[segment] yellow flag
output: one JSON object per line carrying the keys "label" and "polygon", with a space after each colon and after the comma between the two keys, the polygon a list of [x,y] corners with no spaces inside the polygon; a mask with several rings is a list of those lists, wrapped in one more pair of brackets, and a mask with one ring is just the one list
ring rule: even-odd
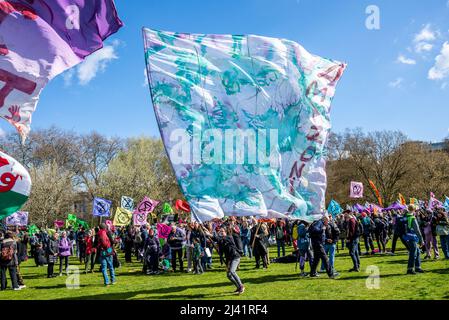
{"label": "yellow flag", "polygon": [[126,226],[130,224],[132,219],[132,212],[126,209],[117,207],[113,222],[113,225],[118,226]]}

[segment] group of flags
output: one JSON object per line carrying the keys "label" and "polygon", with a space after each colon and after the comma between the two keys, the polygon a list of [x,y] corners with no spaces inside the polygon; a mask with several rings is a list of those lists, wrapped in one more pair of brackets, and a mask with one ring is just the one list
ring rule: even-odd
{"label": "group of flags", "polygon": [[[432,191],[428,202],[423,201],[416,198],[410,198],[408,203],[405,198],[400,192],[398,195],[398,200],[386,208],[373,203],[366,202],[365,205],[356,204],[352,206],[348,205],[346,207],[347,210],[355,211],[360,212],[366,211],[371,212],[378,212],[385,211],[393,209],[406,209],[408,204],[418,206],[418,207],[432,211],[433,210],[441,207],[448,211],[449,211],[449,197],[445,196],[445,201],[443,202],[439,200],[435,197],[435,195]],[[328,205],[327,212],[333,216],[340,214],[344,211],[340,204],[336,201],[333,198]],[[353,185],[351,182],[351,191]],[[352,190],[351,193],[352,196]]]}

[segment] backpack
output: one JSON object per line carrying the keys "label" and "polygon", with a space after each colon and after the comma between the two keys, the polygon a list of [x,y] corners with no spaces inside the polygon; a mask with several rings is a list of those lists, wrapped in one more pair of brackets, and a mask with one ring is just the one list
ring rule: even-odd
{"label": "backpack", "polygon": [[297,240],[298,238],[298,226],[295,224],[293,227],[292,232],[292,236],[293,240]]}
{"label": "backpack", "polygon": [[308,230],[311,237],[312,238],[319,238],[323,236],[323,222],[320,220],[313,222],[310,226]]}
{"label": "backpack", "polygon": [[100,248],[100,252],[101,256],[105,257],[110,256],[113,252],[112,248],[111,243],[108,236],[106,232],[101,232],[99,235],[98,240],[98,244]]}
{"label": "backpack", "polygon": [[298,228],[297,237],[298,235],[297,246],[300,251],[305,251],[309,249],[310,241],[309,237],[308,237],[306,228],[304,225],[300,225]]}
{"label": "backpack", "polygon": [[408,227],[407,224],[407,217],[405,216],[400,216],[402,217],[398,217],[396,221],[396,226],[395,230],[397,234],[401,237],[403,237],[407,232]]}
{"label": "backpack", "polygon": [[2,246],[0,256],[1,261],[4,262],[9,262],[13,259],[14,255],[14,249],[12,244],[11,244],[7,246]]}
{"label": "backpack", "polygon": [[356,227],[354,236],[356,237],[360,237],[363,233],[363,226],[361,222],[357,219],[355,219],[356,223]]}
{"label": "backpack", "polygon": [[142,243],[143,239],[142,240],[142,236],[140,232],[138,232],[135,236],[134,242],[137,244],[138,244]]}

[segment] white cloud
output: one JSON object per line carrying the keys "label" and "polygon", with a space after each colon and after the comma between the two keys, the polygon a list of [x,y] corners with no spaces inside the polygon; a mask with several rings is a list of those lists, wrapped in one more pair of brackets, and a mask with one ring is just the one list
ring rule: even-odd
{"label": "white cloud", "polygon": [[437,31],[432,30],[430,24],[426,24],[421,30],[419,33],[415,34],[414,40],[412,41],[416,44],[414,48],[416,53],[428,52],[432,50],[434,46],[433,46],[432,42],[436,40],[439,32]]}
{"label": "white cloud", "polygon": [[440,53],[435,59],[435,65],[429,70],[428,75],[428,79],[433,80],[440,80],[445,78],[449,76],[449,43],[446,41],[443,45],[443,46]]}
{"label": "white cloud", "polygon": [[75,74],[75,69],[72,68],[63,73],[64,86],[65,85],[67,87],[72,85],[72,81],[73,77]]}
{"label": "white cloud", "polygon": [[433,49],[433,45],[429,43],[424,42],[420,42],[415,45],[415,50],[417,53],[428,52],[432,50]]}
{"label": "white cloud", "polygon": [[443,82],[441,85],[441,89],[444,90],[447,88],[448,84],[448,82]]}
{"label": "white cloud", "polygon": [[419,33],[415,35],[414,40],[415,43],[420,42],[430,42],[435,40],[436,38],[436,32],[432,30],[431,29],[430,24],[428,24],[423,27],[423,28]]}
{"label": "white cloud", "polygon": [[403,78],[400,78],[400,77],[395,80],[389,83],[389,86],[393,88],[400,88],[402,83],[403,83]]}
{"label": "white cloud", "polygon": [[113,46],[106,46],[87,57],[84,62],[79,65],[77,69],[77,74],[79,81],[80,85],[86,85],[100,72],[104,72],[109,62],[113,60],[118,58],[115,51],[116,46],[112,45]]}
{"label": "white cloud", "polygon": [[403,55],[399,55],[397,59],[398,64],[399,63],[411,65],[415,65],[416,63],[416,61],[412,59],[408,58],[407,58]]}

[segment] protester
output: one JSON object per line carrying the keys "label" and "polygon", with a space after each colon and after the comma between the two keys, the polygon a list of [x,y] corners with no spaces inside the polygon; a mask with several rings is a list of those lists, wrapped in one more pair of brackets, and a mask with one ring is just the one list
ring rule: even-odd
{"label": "protester", "polygon": [[54,273],[54,266],[57,261],[58,257],[59,249],[59,235],[58,233],[54,233],[48,240],[46,247],[46,257],[48,266],[47,267],[47,278],[52,278],[57,276]]}
{"label": "protester", "polygon": [[275,235],[277,247],[277,253],[278,259],[281,255],[280,254],[282,248],[282,256],[285,256],[285,248],[286,234],[285,223],[282,221],[277,221],[276,227],[275,230]]}
{"label": "protester", "polygon": [[366,212],[361,213],[361,222],[363,229],[363,237],[366,250],[365,254],[369,254],[369,253],[373,254],[375,253],[374,249],[374,245],[372,237],[372,234],[375,228],[375,226],[373,220],[368,216]]}
{"label": "protester", "polygon": [[[335,257],[336,245],[339,240],[340,231],[337,226],[332,217],[333,216],[328,216],[328,222],[326,226],[325,233],[325,239],[324,248],[325,252],[329,259],[329,265],[334,275],[336,273],[335,268],[335,263],[334,265]],[[321,270],[322,272],[326,271],[324,262],[321,265]]]}
{"label": "protester", "polygon": [[358,248],[359,242],[359,237],[361,236],[363,228],[361,225],[350,211],[344,211],[347,228],[347,242],[346,244],[349,250],[349,253],[353,263],[353,268],[348,271],[350,272],[360,272],[360,263],[359,246]]}
{"label": "protester", "polygon": [[177,272],[177,268],[176,259],[177,257],[180,266],[180,270],[182,273],[184,269],[183,258],[183,249],[185,242],[185,235],[184,231],[180,228],[176,227],[174,224],[170,233],[168,236],[168,243],[170,247],[171,251],[172,263],[173,272]]}
{"label": "protester", "polygon": [[144,247],[145,247],[144,262],[143,272],[150,275],[159,273],[159,265],[160,243],[158,237],[155,236],[154,230],[151,227],[148,232],[148,236],[146,239]]}
{"label": "protester", "polygon": [[219,231],[220,239],[216,239],[221,243],[226,261],[227,275],[228,279],[235,285],[237,289],[236,289],[235,293],[240,294],[244,294],[245,288],[236,272],[238,266],[240,262],[241,256],[232,236],[227,235],[225,228],[220,228]]}
{"label": "protester", "polygon": [[407,244],[409,252],[409,256],[407,270],[407,274],[416,274],[416,272],[421,273],[425,272],[421,268],[420,250],[420,246],[423,244],[423,240],[417,220],[415,216],[415,206],[409,205],[407,213],[404,220],[406,233],[402,237]]}
{"label": "protester", "polygon": [[62,267],[64,262],[64,270],[67,274],[69,263],[69,257],[71,256],[72,242],[67,238],[67,234],[65,231],[61,233],[61,237],[58,244],[58,253],[60,265],[59,270],[59,276],[63,276],[63,271]]}
{"label": "protester", "polygon": [[204,252],[199,242],[199,238],[194,238],[193,241],[193,254],[192,252],[193,258],[193,262],[194,274],[201,274],[205,271],[203,271],[203,267],[201,261],[202,257],[204,256]]}
{"label": "protester", "polygon": [[446,212],[443,211],[445,210],[441,208],[437,210],[436,225],[436,233],[440,238],[441,247],[446,260],[449,259],[449,221],[448,216]]}
{"label": "protester", "polygon": [[[107,233],[107,226],[103,222],[100,226],[100,229],[97,234],[98,240],[97,252],[98,252],[100,259],[101,271],[103,275],[104,281],[104,285],[108,286],[111,284],[116,284],[115,272],[113,264],[113,251],[112,244],[109,237]],[[109,271],[111,279],[109,283],[108,272]]]}
{"label": "protester", "polygon": [[307,275],[305,272],[305,265],[306,261],[309,261],[310,270],[312,270],[313,258],[310,239],[307,227],[307,222],[302,221],[297,227],[297,241],[298,255],[300,266],[300,272],[301,270],[300,276],[306,277]]}
{"label": "protester", "polygon": [[[94,245],[94,241],[93,232],[92,230],[89,230],[85,236],[84,240],[83,242],[85,246],[84,261],[85,269],[85,273],[89,273],[87,272],[89,271],[92,273],[94,272],[94,268],[96,257],[96,249]],[[87,269],[90,265],[90,270]]]}
{"label": "protester", "polygon": [[243,255],[246,257],[252,258],[251,239],[251,228],[250,228],[248,223],[245,218],[245,221],[243,221],[240,229],[243,249]]}
{"label": "protester", "polygon": [[379,251],[379,253],[386,253],[386,245],[388,229],[388,224],[381,213],[375,213],[373,214],[374,230],[375,236]]}
{"label": "protester", "polygon": [[324,248],[325,238],[325,232],[329,222],[329,218],[327,216],[323,216],[323,218],[312,223],[309,228],[308,231],[311,241],[313,253],[314,258],[311,267],[310,277],[318,277],[317,268],[319,261],[322,261],[329,278],[334,278],[339,274],[335,274],[329,263],[329,260]]}
{"label": "protester", "polygon": [[8,230],[5,235],[3,240],[0,245],[0,253],[1,287],[2,292],[7,288],[7,282],[6,273],[8,269],[10,277],[12,284],[13,290],[22,290],[18,283],[17,272],[18,261],[17,250],[17,244],[14,238],[14,233]]}
{"label": "protester", "polygon": [[265,223],[260,223],[251,237],[252,249],[256,262],[256,269],[260,269],[260,261],[262,260],[263,269],[268,269],[268,250],[266,242],[266,238],[269,236],[268,229]]}

